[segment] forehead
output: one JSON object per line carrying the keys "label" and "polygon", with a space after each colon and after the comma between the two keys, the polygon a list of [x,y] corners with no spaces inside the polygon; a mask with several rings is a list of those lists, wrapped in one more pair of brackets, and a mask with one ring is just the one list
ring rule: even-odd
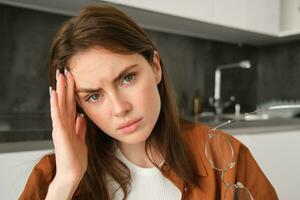
{"label": "forehead", "polygon": [[78,71],[82,70],[84,71],[88,70],[92,68],[100,68],[104,69],[109,67],[112,70],[117,67],[128,62],[133,59],[132,56],[125,55],[121,54],[118,54],[102,48],[92,48],[82,52],[81,52],[75,55],[69,60],[68,64],[69,68],[73,71]]}
{"label": "forehead", "polygon": [[133,54],[127,55],[115,53],[105,49],[98,48],[94,48],[78,54],[74,56],[70,59],[68,64],[71,72],[74,78],[76,85],[85,86],[100,85],[108,81],[110,82],[114,78],[123,70],[127,67],[133,65],[143,66],[147,65],[147,61],[139,54]]}

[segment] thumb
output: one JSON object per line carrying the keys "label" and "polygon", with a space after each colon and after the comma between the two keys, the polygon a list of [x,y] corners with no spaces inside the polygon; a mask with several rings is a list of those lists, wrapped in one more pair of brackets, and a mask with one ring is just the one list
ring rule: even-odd
{"label": "thumb", "polygon": [[81,113],[77,115],[76,120],[76,134],[80,141],[82,141],[85,145],[86,143],[86,129],[87,131],[86,125],[86,121],[84,117],[84,115],[85,114]]}

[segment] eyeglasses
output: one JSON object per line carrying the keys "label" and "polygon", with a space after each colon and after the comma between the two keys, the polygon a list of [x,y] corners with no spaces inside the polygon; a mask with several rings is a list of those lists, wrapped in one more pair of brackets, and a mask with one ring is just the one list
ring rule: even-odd
{"label": "eyeglasses", "polygon": [[246,119],[247,116],[268,111],[269,110],[285,109],[289,109],[300,108],[300,105],[297,104],[293,105],[285,105],[273,106],[266,108],[262,109],[258,109],[252,112],[241,115],[239,117],[232,120],[229,120],[215,127],[210,129],[208,133],[208,139],[205,146],[205,152],[206,158],[210,164],[212,168],[216,170],[221,172],[221,179],[222,183],[226,185],[226,190],[224,196],[224,200],[252,200],[254,199],[251,193],[248,188],[244,186],[241,182],[236,182],[235,184],[231,184],[225,181],[224,178],[225,173],[236,165],[236,161],[234,159],[234,153],[232,144],[228,138],[223,134],[217,132],[217,130],[235,122]]}

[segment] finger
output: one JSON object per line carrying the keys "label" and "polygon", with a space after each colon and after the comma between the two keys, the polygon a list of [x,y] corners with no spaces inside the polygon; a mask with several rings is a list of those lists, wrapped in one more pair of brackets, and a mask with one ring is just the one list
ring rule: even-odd
{"label": "finger", "polygon": [[50,87],[49,89],[50,93],[50,108],[52,123],[53,129],[57,128],[61,128],[61,119],[60,112],[58,104],[58,101],[57,92]]}
{"label": "finger", "polygon": [[64,75],[65,73],[66,81],[66,106],[68,110],[68,114],[73,118],[71,119],[75,119],[76,109],[75,92],[75,85],[73,77],[71,73],[65,68]]}
{"label": "finger", "polygon": [[58,104],[59,108],[61,117],[66,117],[65,111],[66,107],[65,108],[66,104],[65,99],[66,93],[65,95],[66,88],[66,84],[64,76],[57,70],[56,73],[57,83],[56,88],[58,99]]}
{"label": "finger", "polygon": [[83,114],[78,114],[77,118],[76,119],[76,134],[80,141],[84,143],[86,143],[86,129],[87,129],[86,125],[86,121]]}
{"label": "finger", "polygon": [[69,134],[67,134],[66,127],[64,126],[59,108],[58,101],[58,96],[56,91],[54,89],[51,93],[51,115],[53,128],[52,133],[52,138],[55,151],[59,152],[64,151],[65,151],[70,140]]}

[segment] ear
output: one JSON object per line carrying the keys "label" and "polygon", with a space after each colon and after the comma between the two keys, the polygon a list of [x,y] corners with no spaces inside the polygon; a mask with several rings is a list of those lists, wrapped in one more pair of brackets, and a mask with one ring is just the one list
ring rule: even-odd
{"label": "ear", "polygon": [[153,60],[153,68],[152,66],[153,70],[155,79],[157,86],[160,82],[162,77],[162,71],[160,61],[160,56],[158,52],[156,51],[154,51]]}

